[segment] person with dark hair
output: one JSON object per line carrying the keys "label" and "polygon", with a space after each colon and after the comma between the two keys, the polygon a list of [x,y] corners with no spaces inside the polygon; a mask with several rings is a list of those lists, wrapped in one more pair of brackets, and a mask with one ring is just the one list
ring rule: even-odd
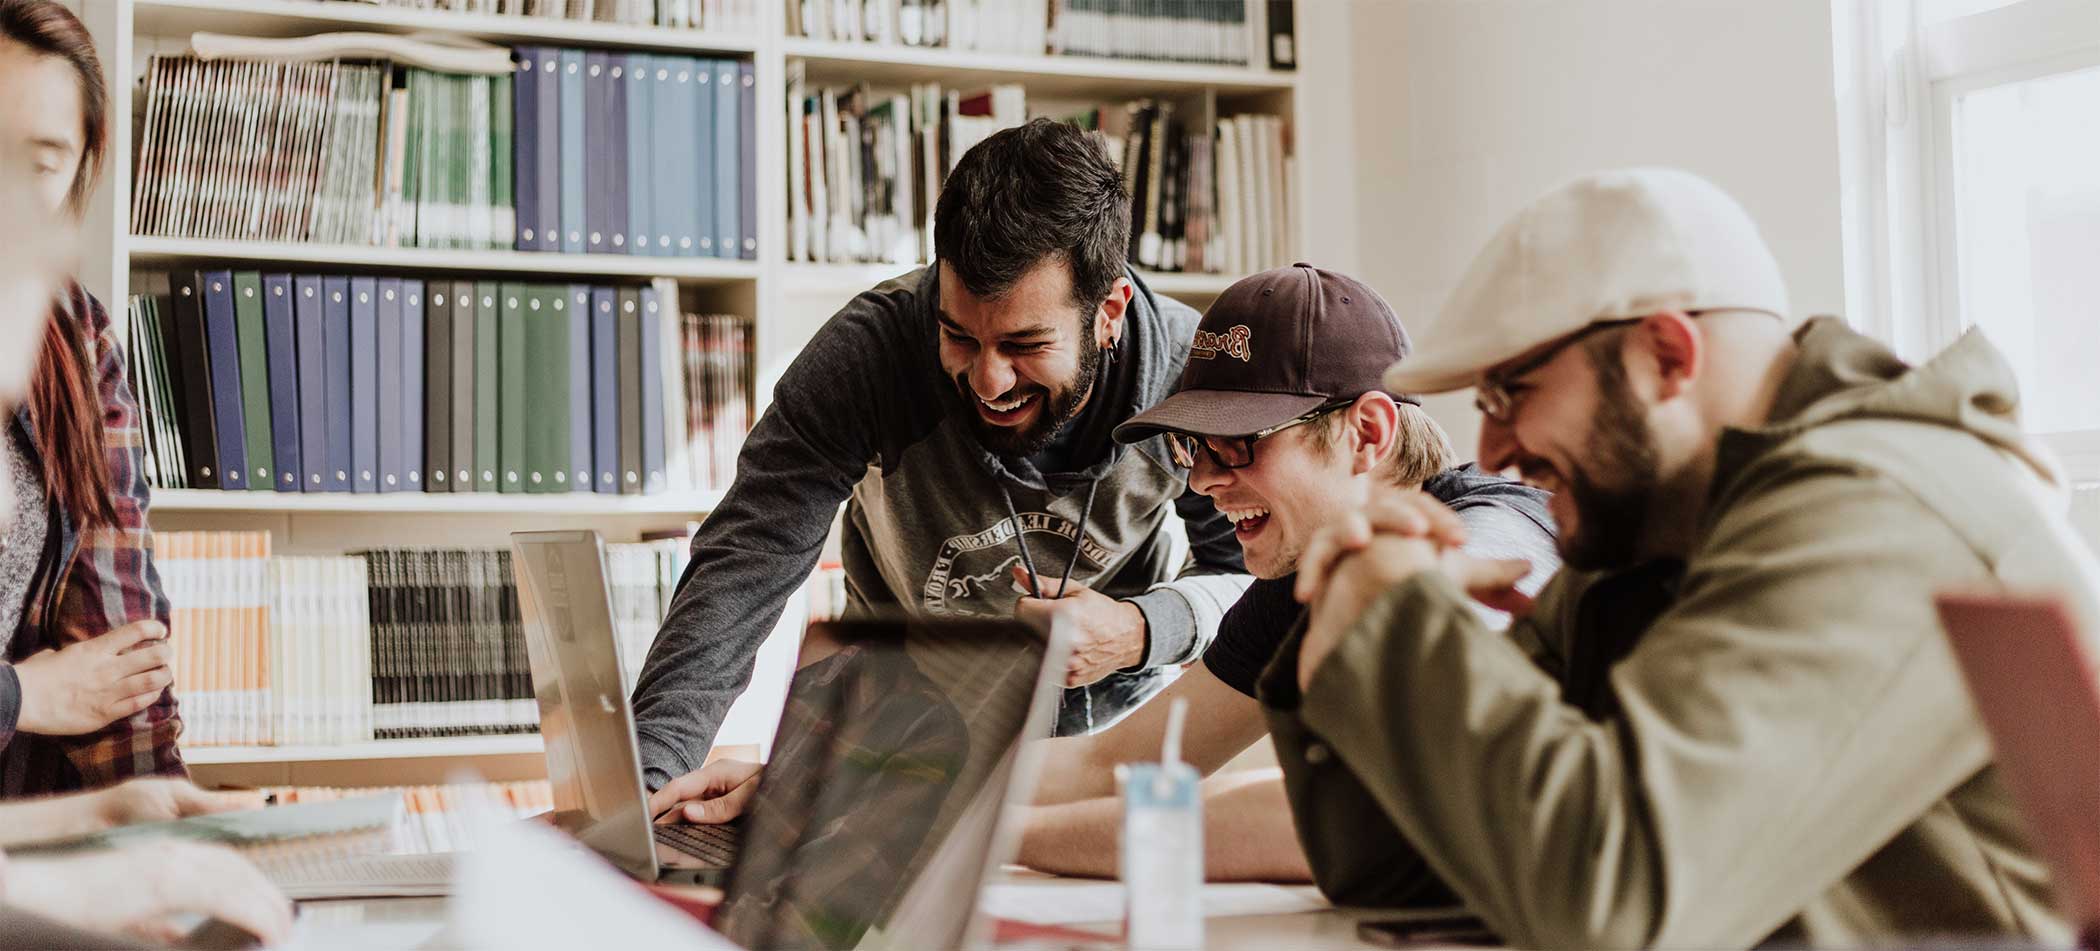
{"label": "person with dark hair", "polygon": [[[1206,877],[1215,880],[1310,881],[1310,867],[1296,836],[1280,775],[1274,770],[1216,771],[1268,733],[1254,685],[1304,611],[1293,595],[1299,559],[1317,530],[1361,505],[1381,488],[1419,490],[1452,507],[1467,530],[1464,551],[1479,558],[1518,558],[1533,567],[1522,590],[1533,592],[1560,566],[1546,493],[1456,461],[1447,434],[1413,397],[1382,385],[1385,369],[1406,359],[1412,348],[1399,318],[1372,288],[1344,274],[1302,264],[1256,273],[1233,284],[1208,309],[1190,345],[1190,360],[1173,396],[1119,426],[1116,439],[1132,443],[1164,435],[1190,474],[1190,486],[1231,517],[1254,583],[1225,616],[1203,660],[1143,707],[1105,731],[1046,743],[1032,809],[1026,811],[1017,862],[1058,874],[1115,877],[1123,812],[1115,778],[1118,766],[1158,758],[1173,700],[1188,703],[1180,758],[1206,777],[1202,791]],[[1481,605],[1484,622],[1500,628],[1507,615]]]}
{"label": "person with dark hair", "polygon": [[[180,730],[165,639],[169,608],[152,561],[137,406],[123,375],[124,359],[103,305],[70,279],[49,301],[26,401],[13,405],[0,451],[10,490],[0,504],[11,516],[0,536],[0,635],[7,663],[0,665],[0,797],[99,786],[141,774],[187,775],[175,745]],[[8,178],[22,180],[45,208],[78,222],[104,161],[107,105],[100,64],[88,32],[67,9],[50,0],[0,0],[0,79],[11,93],[0,107],[0,151]]]}
{"label": "person with dark hair", "polygon": [[[1163,440],[1120,446],[1110,437],[1119,424],[1168,395],[1186,359],[1198,314],[1153,294],[1125,263],[1131,200],[1100,138],[1067,124],[1038,120],[991,136],[961,157],[940,194],[935,211],[936,263],[860,294],[819,330],[779,381],[773,404],[751,431],[728,495],[703,524],[634,696],[637,733],[654,814],[751,782],[751,765],[722,761],[698,770],[730,702],[750,682],[754,653],[812,568],[840,503],[846,504],[842,544],[850,611],[903,610],[924,617],[1046,615],[1054,599],[1076,631],[1057,731],[1088,732],[1132,709],[1169,679],[1162,668],[1199,657],[1248,581],[1231,523],[1188,485]],[[1173,563],[1169,511],[1180,513],[1191,549],[1186,563]],[[678,812],[707,819],[703,802]]]}

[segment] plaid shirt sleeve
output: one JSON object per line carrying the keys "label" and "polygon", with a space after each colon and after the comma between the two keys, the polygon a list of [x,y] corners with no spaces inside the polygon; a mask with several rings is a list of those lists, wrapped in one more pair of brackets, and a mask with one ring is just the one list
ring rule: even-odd
{"label": "plaid shirt sleeve", "polygon": [[[76,286],[74,293],[75,312],[86,315],[95,344],[97,386],[102,404],[116,523],[85,533],[63,583],[55,632],[62,644],[90,639],[132,622],[152,619],[167,625],[171,611],[152,557],[152,535],[148,524],[149,490],[144,477],[142,436],[137,403],[125,377],[123,355],[104,306]],[[173,692],[169,688],[148,708],[95,732],[72,737],[54,737],[90,789],[142,775],[188,775],[176,745],[182,726]]]}

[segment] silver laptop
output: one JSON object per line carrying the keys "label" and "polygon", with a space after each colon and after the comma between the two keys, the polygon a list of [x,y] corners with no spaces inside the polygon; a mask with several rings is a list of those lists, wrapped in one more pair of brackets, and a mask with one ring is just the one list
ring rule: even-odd
{"label": "silver laptop", "polygon": [[1046,639],[1013,620],[862,620],[814,624],[806,633],[767,767],[730,855],[697,855],[686,840],[736,827],[651,824],[618,657],[601,542],[595,531],[513,533],[515,568],[558,825],[636,878],[727,882],[725,902],[713,923],[744,947],[793,948],[952,947],[974,942],[978,893],[1014,845],[1004,814],[1033,783],[1031,738],[1047,735],[1065,664],[1063,631]]}

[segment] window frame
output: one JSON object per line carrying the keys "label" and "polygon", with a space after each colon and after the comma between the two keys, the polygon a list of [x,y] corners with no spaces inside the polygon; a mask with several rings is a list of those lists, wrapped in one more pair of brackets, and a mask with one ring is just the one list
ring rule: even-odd
{"label": "window frame", "polygon": [[[2100,4],[2086,0],[2021,0],[2003,7],[1926,26],[1918,25],[1918,0],[1834,0],[1840,62],[1854,56],[1853,87],[1840,89],[1842,126],[1851,123],[1845,169],[1868,180],[1848,183],[1845,213],[1862,221],[1847,234],[1848,279],[1866,282],[1851,300],[1865,329],[1886,339],[1905,359],[1919,360],[1954,342],[1964,330],[1954,124],[1956,104],[1968,94],[1993,87],[2100,67]],[[2055,453],[2074,482],[2100,482],[2100,428],[2034,436]]]}

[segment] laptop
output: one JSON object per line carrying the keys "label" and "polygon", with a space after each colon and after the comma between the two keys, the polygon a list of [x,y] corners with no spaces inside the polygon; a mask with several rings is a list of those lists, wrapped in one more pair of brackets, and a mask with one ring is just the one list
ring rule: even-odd
{"label": "laptop", "polygon": [[1974,701],[1993,740],[1996,761],[2028,823],[2034,843],[2051,866],[2058,902],[2086,947],[2100,947],[2100,806],[2100,758],[2093,746],[2100,734],[2100,653],[2085,639],[2063,598],[2005,593],[1942,593],[1934,601]]}
{"label": "laptop", "polygon": [[1065,636],[1060,629],[1047,638],[1015,621],[873,619],[812,624],[805,634],[767,766],[737,836],[704,851],[690,839],[720,835],[734,826],[653,825],[648,814],[629,704],[623,693],[601,542],[595,531],[513,533],[514,562],[558,825],[637,879],[724,883],[725,897],[713,925],[740,946],[775,948],[908,948],[970,944],[985,924],[976,907],[983,886],[1016,844],[1005,814],[1033,782],[1033,737],[1047,736],[1064,669]]}

